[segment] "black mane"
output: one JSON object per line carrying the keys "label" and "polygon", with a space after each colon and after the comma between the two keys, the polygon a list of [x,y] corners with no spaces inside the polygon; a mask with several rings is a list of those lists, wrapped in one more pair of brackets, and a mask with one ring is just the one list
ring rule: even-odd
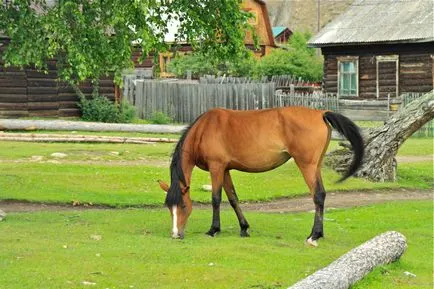
{"label": "black mane", "polygon": [[200,115],[196,120],[187,127],[183,132],[180,139],[177,144],[172,155],[172,161],[170,167],[171,180],[170,187],[167,193],[165,202],[166,206],[171,207],[180,204],[182,201],[182,192],[180,182],[187,186],[183,170],[182,169],[182,149],[186,138],[190,130],[202,115]]}

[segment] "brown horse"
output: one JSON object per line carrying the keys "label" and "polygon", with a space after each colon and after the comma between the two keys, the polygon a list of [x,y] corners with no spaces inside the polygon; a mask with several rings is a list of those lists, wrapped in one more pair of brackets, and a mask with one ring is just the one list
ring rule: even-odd
{"label": "brown horse", "polygon": [[190,198],[190,185],[192,169],[196,166],[210,172],[212,183],[212,199],[213,215],[211,227],[207,234],[213,236],[220,231],[220,214],[221,192],[223,187],[239,221],[242,237],[250,236],[247,231],[249,225],[241,210],[230,173],[233,169],[246,172],[264,172],[279,167],[292,157],[302,173],[312,195],[316,211],[312,230],[307,240],[311,245],[317,246],[316,240],[323,236],[323,220],[324,202],[326,194],[322,182],[320,169],[322,160],[330,141],[331,131],[330,125],[347,138],[351,143],[354,153],[353,162],[341,181],[354,174],[361,164],[364,151],[363,141],[358,128],[351,120],[337,113],[310,109],[302,107],[286,107],[251,111],[238,111],[223,109],[213,109],[201,115],[185,130],[175,148],[170,168],[171,180],[170,187],[159,180],[161,188],[167,192],[165,203],[169,208],[172,218],[172,238],[183,238],[185,225],[192,210],[192,202]]}

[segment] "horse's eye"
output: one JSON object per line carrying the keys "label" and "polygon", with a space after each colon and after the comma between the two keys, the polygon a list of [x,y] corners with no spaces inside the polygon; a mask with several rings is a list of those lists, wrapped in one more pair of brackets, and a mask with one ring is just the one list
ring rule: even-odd
{"label": "horse's eye", "polygon": [[183,204],[182,206],[181,204],[181,208],[184,209],[186,208],[186,205]]}

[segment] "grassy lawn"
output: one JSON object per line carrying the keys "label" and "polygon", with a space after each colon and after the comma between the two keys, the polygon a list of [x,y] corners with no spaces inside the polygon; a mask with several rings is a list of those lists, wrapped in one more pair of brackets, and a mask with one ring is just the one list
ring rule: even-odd
{"label": "grassy lawn", "polygon": [[[169,172],[167,168],[135,165],[123,166],[64,164],[0,163],[0,171],[5,172],[0,175],[0,187],[5,188],[0,191],[0,199],[13,199],[43,202],[53,202],[70,203],[74,200],[83,203],[105,204],[112,206],[162,205],[165,196],[155,180],[161,179],[168,180]],[[293,162],[274,170],[260,174],[250,174],[238,172],[233,172],[233,178],[241,201],[256,200],[268,200],[280,197],[288,197],[307,194],[308,190],[300,173]],[[377,189],[399,187],[428,189],[432,187],[432,164],[426,163],[406,164],[400,168],[397,183],[373,183],[360,179],[352,178],[341,184],[335,184],[339,177],[336,173],[329,169],[323,168],[323,177],[327,191],[371,189]],[[209,174],[196,168],[193,174],[191,189],[192,200],[203,202],[210,202],[210,193],[201,191],[201,185],[210,183]]]}
{"label": "grassy lawn", "polygon": [[[285,288],[331,262],[346,252],[378,234],[390,230],[397,230],[407,236],[409,248],[399,262],[378,268],[353,288],[432,288],[432,201],[414,201],[410,202],[395,202],[346,210],[331,210],[326,213],[325,227],[326,239],[321,240],[319,248],[304,247],[303,240],[311,229],[313,213],[275,214],[247,212],[246,216],[252,226],[250,238],[242,239],[238,237],[238,225],[234,213],[230,210],[222,211],[222,233],[214,239],[203,235],[211,223],[211,210],[194,210],[183,241],[169,239],[170,217],[166,209],[95,210],[81,211],[25,213],[11,213],[6,221],[0,223],[0,272],[1,288],[160,288]],[[417,275],[415,278],[405,276],[405,270]],[[95,286],[84,285],[83,281],[96,283]]]}
{"label": "grassy lawn", "polygon": [[[169,160],[175,144],[171,143],[167,144],[148,144],[144,145],[128,144],[106,144],[102,143],[98,144],[84,143],[77,144],[65,143],[48,143],[4,142],[0,142],[0,160],[12,160],[26,158],[30,158],[33,156],[42,156],[46,159],[51,159],[50,154],[56,152],[60,152],[68,154],[67,160],[136,160],[149,157],[158,158]],[[398,155],[407,156],[416,156],[433,155],[434,140],[431,138],[410,138],[400,148]],[[338,148],[338,141],[331,141],[328,150],[329,152]],[[147,134],[146,137],[162,137],[164,135],[151,135]],[[119,152],[119,156],[110,153],[114,151]],[[176,138],[177,135],[168,135],[164,137],[172,137]],[[121,136],[121,134],[112,134]]]}
{"label": "grassy lawn", "polygon": [[[161,205],[164,197],[156,182],[159,178],[168,181],[170,155],[174,144],[135,145],[131,144],[86,144],[40,143],[0,142],[0,187],[0,199],[13,199],[46,202],[70,203],[74,200],[84,203],[104,204],[114,206],[153,205]],[[240,199],[244,201],[265,200],[281,197],[290,197],[309,193],[307,187],[293,161],[277,169],[266,173],[252,174],[233,172],[233,177]],[[323,177],[327,191],[392,188],[397,187],[432,189],[433,166],[431,161],[416,163],[403,163],[398,166],[398,183],[373,183],[359,179],[351,179],[341,184],[334,183],[340,177],[330,169],[323,168]],[[432,139],[410,139],[401,148],[400,155],[432,155]],[[195,201],[210,202],[210,194],[201,190],[202,185],[210,183],[209,174],[195,168],[192,183],[192,197]],[[58,160],[50,156],[53,152],[62,152],[68,154],[67,158]],[[32,156],[41,156],[41,161],[32,160]],[[331,149],[335,148],[338,142],[332,142]]]}

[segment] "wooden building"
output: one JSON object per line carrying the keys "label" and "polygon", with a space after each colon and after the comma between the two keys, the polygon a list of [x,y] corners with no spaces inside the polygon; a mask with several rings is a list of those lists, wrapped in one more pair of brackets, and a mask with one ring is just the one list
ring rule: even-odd
{"label": "wooden building", "polygon": [[283,44],[287,43],[289,39],[293,33],[290,29],[284,26],[274,26],[276,27],[272,27],[272,31],[275,42],[278,46],[278,44]]}
{"label": "wooden building", "polygon": [[383,99],[389,96],[394,97],[407,92],[427,92],[433,89],[434,77],[434,13],[432,1],[420,0],[357,0],[349,9],[327,25],[307,43],[311,47],[321,48],[324,59],[324,68],[323,89],[329,93],[336,93],[342,98],[373,99]]}
{"label": "wooden building", "polygon": [[271,24],[266,4],[266,2],[262,0],[244,0],[241,5],[242,9],[249,12],[254,15],[249,22],[255,29],[255,31],[259,39],[259,48],[257,51],[254,47],[254,43],[253,38],[249,30],[247,33],[244,42],[246,46],[253,50],[257,57],[262,57],[269,54],[272,49],[276,47],[274,40]]}
{"label": "wooden building", "polygon": [[[38,72],[34,67],[27,67],[24,69],[20,69],[12,67],[5,67],[2,62],[0,56],[0,117],[59,117],[80,116],[80,110],[77,105],[78,101],[78,97],[70,86],[57,80],[58,77],[55,60],[48,63],[48,73]],[[99,89],[100,93],[111,99],[115,99],[115,88],[112,77],[101,79]],[[0,55],[1,55],[9,40],[6,36],[0,35]],[[80,87],[85,95],[91,95],[92,91],[90,83],[83,83]]]}

